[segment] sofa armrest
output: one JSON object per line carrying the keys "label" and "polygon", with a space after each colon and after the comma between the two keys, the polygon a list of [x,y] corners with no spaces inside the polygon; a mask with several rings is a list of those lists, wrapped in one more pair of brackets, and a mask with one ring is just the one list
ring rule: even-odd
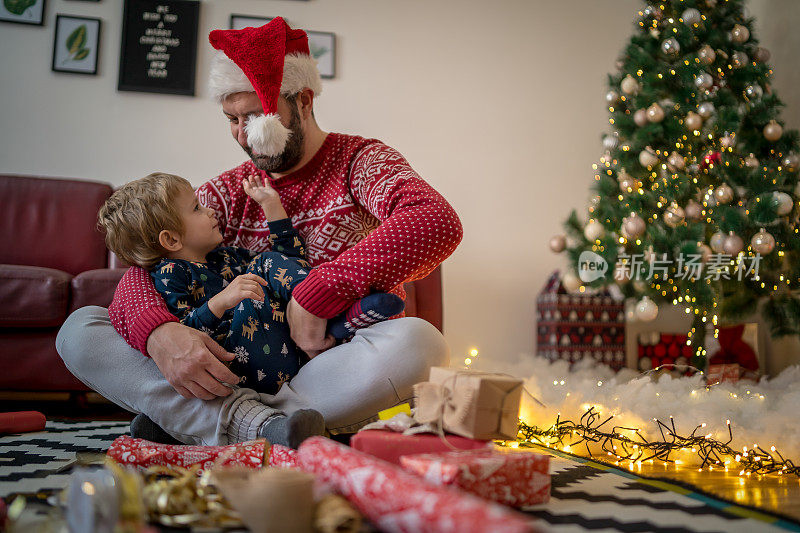
{"label": "sofa armrest", "polygon": [[112,300],[117,286],[122,276],[126,272],[127,268],[110,268],[108,269],[99,269],[91,270],[81,273],[73,278],[71,285],[72,298],[71,296],[70,313],[79,308],[90,305],[94,305],[104,307],[108,307]]}
{"label": "sofa armrest", "polygon": [[403,284],[407,294],[406,307],[406,315],[419,317],[428,321],[441,331],[443,331],[443,314],[441,265],[425,278]]}
{"label": "sofa armrest", "polygon": [[71,275],[63,271],[44,267],[2,264],[0,268],[0,327],[30,328],[35,327],[57,327],[65,320],[68,305]]}

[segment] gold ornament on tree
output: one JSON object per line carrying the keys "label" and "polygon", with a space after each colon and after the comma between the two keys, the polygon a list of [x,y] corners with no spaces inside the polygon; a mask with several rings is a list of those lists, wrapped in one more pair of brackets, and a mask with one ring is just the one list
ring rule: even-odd
{"label": "gold ornament on tree", "polygon": [[565,250],[566,246],[566,237],[563,235],[554,235],[550,240],[549,246],[551,250],[555,253],[560,253]]}
{"label": "gold ornament on tree", "polygon": [[698,105],[698,114],[702,117],[707,119],[711,117],[715,110],[714,104],[710,102],[704,102]]}
{"label": "gold ornament on tree", "polygon": [[723,245],[723,252],[728,255],[735,256],[739,254],[744,248],[744,243],[741,237],[740,237],[732,231],[731,231],[725,239]]}
{"label": "gold ornament on tree", "polygon": [[775,238],[763,228],[751,238],[751,246],[754,251],[761,255],[768,255],[774,250],[775,244]]}
{"label": "gold ornament on tree", "polygon": [[620,85],[621,90],[624,94],[629,95],[635,95],[639,93],[640,87],[639,82],[631,75],[627,75],[622,81]]}
{"label": "gold ornament on tree", "polygon": [[686,26],[690,26],[701,23],[702,17],[700,11],[694,8],[688,8],[682,12],[681,18]]}
{"label": "gold ornament on tree", "polygon": [[743,43],[747,41],[750,37],[750,33],[747,27],[739,24],[736,24],[730,33],[730,37],[732,42],[739,43]]}
{"label": "gold ornament on tree", "polygon": [[674,150],[670,155],[667,160],[668,165],[675,170],[683,170],[685,166],[685,161],[684,157],[679,154]]}
{"label": "gold ornament on tree", "polygon": [[733,200],[734,196],[734,192],[732,188],[724,183],[718,187],[714,191],[714,198],[718,204],[728,204]]}
{"label": "gold ornament on tree", "polygon": [[703,210],[702,205],[693,200],[689,200],[684,210],[687,219],[693,221],[699,221],[702,217],[702,212]]}
{"label": "gold ornament on tree", "polygon": [[774,200],[777,206],[777,212],[778,216],[784,216],[790,214],[794,206],[794,202],[791,196],[784,192],[774,191],[773,196]]}
{"label": "gold ornament on tree", "polygon": [[757,168],[759,165],[759,161],[751,152],[744,160],[745,165],[749,168]]}
{"label": "gold ornament on tree", "polygon": [[644,296],[635,306],[635,314],[638,319],[642,321],[647,322],[654,320],[658,314],[658,307],[648,296]]}
{"label": "gold ornament on tree", "polygon": [[719,254],[724,252],[724,246],[727,235],[720,231],[713,234],[711,238],[709,243],[712,251]]}
{"label": "gold ornament on tree", "polygon": [[657,123],[662,121],[665,117],[665,113],[662,107],[657,103],[655,103],[648,107],[647,112],[647,117],[650,122]]}
{"label": "gold ornament on tree", "polygon": [[705,45],[698,50],[698,58],[701,64],[708,65],[712,64],[716,59],[716,54],[713,48],[709,45]]}
{"label": "gold ornament on tree", "polygon": [[639,156],[639,160],[640,164],[644,167],[650,167],[658,163],[658,158],[653,150],[649,145],[645,149],[640,152]]}
{"label": "gold ornament on tree", "polygon": [[695,80],[695,84],[697,88],[702,89],[709,89],[713,84],[713,79],[711,75],[707,73],[703,73],[696,76]]}
{"label": "gold ornament on tree", "polygon": [[734,68],[740,68],[746,65],[749,61],[747,54],[741,51],[735,51],[731,57],[731,63]]}
{"label": "gold ornament on tree", "polygon": [[590,220],[588,224],[584,227],[584,235],[589,242],[593,242],[599,239],[605,235],[605,229],[602,224],[594,220]]}
{"label": "gold ornament on tree", "polygon": [[685,211],[680,206],[673,202],[667,209],[664,213],[663,218],[665,223],[670,227],[674,228],[681,224],[685,221]]}
{"label": "gold ornament on tree", "polygon": [[574,293],[578,291],[582,284],[581,280],[573,273],[573,272],[569,271],[562,276],[562,284],[568,293]]}
{"label": "gold ornament on tree", "polygon": [[707,263],[713,254],[713,250],[707,245],[703,243],[698,243],[698,251],[701,256],[702,263]]}
{"label": "gold ornament on tree", "polygon": [[773,120],[764,127],[763,132],[764,137],[768,140],[773,142],[778,140],[782,137],[783,130],[782,126],[774,120]]}
{"label": "gold ornament on tree", "polygon": [[634,122],[637,126],[642,127],[649,123],[646,109],[640,109],[635,112],[633,116]]}
{"label": "gold ornament on tree", "polygon": [[630,216],[623,218],[623,223],[621,229],[621,234],[628,239],[636,239],[642,235],[643,235],[646,230],[646,224],[644,220],[633,211]]}
{"label": "gold ornament on tree", "polygon": [[690,111],[684,119],[684,125],[691,131],[699,130],[702,126],[702,118],[699,114]]}

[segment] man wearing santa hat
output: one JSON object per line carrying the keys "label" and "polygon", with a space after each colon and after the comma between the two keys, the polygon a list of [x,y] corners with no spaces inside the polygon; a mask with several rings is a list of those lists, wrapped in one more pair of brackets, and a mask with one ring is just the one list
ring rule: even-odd
{"label": "man wearing santa hat", "polygon": [[277,191],[290,218],[306,242],[308,258],[314,268],[295,289],[286,314],[295,343],[312,359],[274,395],[259,394],[249,389],[229,386],[239,380],[223,363],[235,358],[203,333],[182,325],[168,311],[145,270],[133,266],[122,278],[110,308],[82,307],[70,316],[58,335],[57,348],[68,368],[85,383],[127,410],[140,413],[131,428],[136,435],[159,438],[158,425],[178,441],[194,444],[219,445],[266,436],[269,440],[295,445],[308,435],[319,433],[319,412],[331,433],[352,432],[371,420],[377,412],[411,398],[413,383],[426,380],[430,366],[446,365],[450,354],[442,335],[431,324],[416,318],[398,318],[358,330],[350,342],[336,346],[326,333],[326,322],[372,291],[394,292],[404,298],[402,282],[423,278],[453,252],[463,235],[459,219],[446,200],[422,180],[399,153],[375,139],[325,132],[317,125],[312,107],[323,87],[304,31],[291,29],[279,16],[260,28],[212,31],[208,39],[217,51],[210,76],[210,91],[230,123],[233,136],[251,159],[202,185],[197,192],[200,202],[216,211],[226,246],[243,246],[255,251],[270,249],[269,234],[262,210],[243,190],[242,180],[251,175],[261,176]]}

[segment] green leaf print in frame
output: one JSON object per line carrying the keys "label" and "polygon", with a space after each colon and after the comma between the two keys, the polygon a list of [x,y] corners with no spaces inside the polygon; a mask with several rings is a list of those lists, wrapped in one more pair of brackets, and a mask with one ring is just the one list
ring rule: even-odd
{"label": "green leaf print in frame", "polygon": [[44,13],[46,0],[3,0],[0,4],[0,21],[31,25],[35,25],[42,26],[44,22]]}
{"label": "green leaf print in frame", "polygon": [[36,4],[37,0],[3,0],[3,4],[6,9],[10,13],[16,15],[22,15],[29,8]]}
{"label": "green leaf print in frame", "polygon": [[76,73],[93,75],[97,73],[101,20],[96,18],[82,17],[57,14],[54,44],[52,71]]}

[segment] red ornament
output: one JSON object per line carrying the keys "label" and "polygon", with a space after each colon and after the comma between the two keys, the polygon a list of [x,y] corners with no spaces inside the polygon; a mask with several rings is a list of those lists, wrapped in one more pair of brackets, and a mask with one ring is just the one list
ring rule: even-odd
{"label": "red ornament", "polygon": [[704,156],[702,161],[701,168],[705,169],[711,164],[719,164],[721,158],[721,154],[718,150],[714,152],[710,152]]}

